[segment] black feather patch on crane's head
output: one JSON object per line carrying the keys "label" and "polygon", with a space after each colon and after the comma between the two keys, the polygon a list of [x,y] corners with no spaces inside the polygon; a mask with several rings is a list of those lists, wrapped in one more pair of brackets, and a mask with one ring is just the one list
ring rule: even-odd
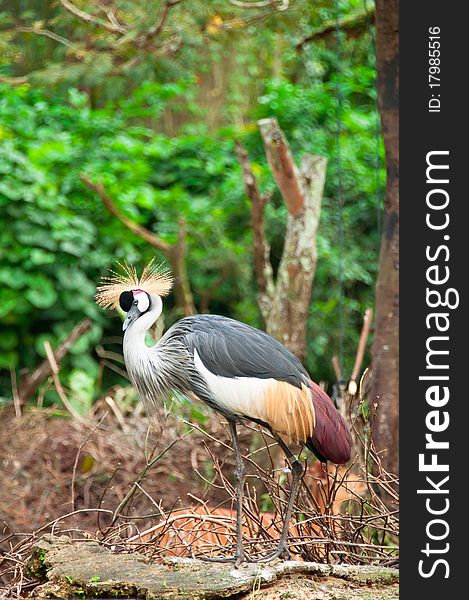
{"label": "black feather patch on crane's head", "polygon": [[126,291],[122,292],[119,298],[119,304],[122,310],[128,313],[134,305],[139,309],[140,315],[148,311],[151,305],[151,299],[147,292],[143,290],[137,289],[139,290]]}
{"label": "black feather patch on crane's head", "polygon": [[144,269],[140,278],[138,277],[135,267],[131,266],[126,263],[118,263],[121,273],[111,270],[111,276],[103,278],[95,296],[96,301],[101,307],[116,309],[119,307],[126,312],[128,312],[134,300],[134,294],[138,292],[144,292],[149,297],[153,295],[157,295],[161,297],[166,296],[171,290],[173,283],[173,279],[169,270],[162,265],[154,264],[153,259]]}
{"label": "black feather patch on crane's head", "polygon": [[130,309],[132,305],[134,299],[133,297],[133,293],[130,291],[125,291],[123,292],[122,292],[119,298],[119,303],[120,307],[124,312],[128,312]]}

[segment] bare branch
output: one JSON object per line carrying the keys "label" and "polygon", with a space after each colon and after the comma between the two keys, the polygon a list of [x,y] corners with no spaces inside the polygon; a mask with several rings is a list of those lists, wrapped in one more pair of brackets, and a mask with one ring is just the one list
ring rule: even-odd
{"label": "bare branch", "polygon": [[56,362],[54,354],[48,340],[44,341],[44,347],[50,367],[50,373],[52,377],[56,391],[65,407],[76,420],[87,426],[89,425],[88,421],[82,417],[69,401],[65,393],[59,378],[58,376],[59,368]]}
{"label": "bare branch", "polygon": [[238,141],[236,147],[238,159],[241,165],[245,192],[251,202],[251,223],[253,234],[253,244],[254,264],[260,298],[260,307],[265,319],[269,312],[274,289],[272,267],[270,261],[270,247],[265,236],[264,217],[264,210],[267,200],[267,196],[262,194],[258,187],[256,179],[251,167],[246,150]]}
{"label": "bare branch", "polygon": [[155,457],[150,460],[141,471],[138,477],[134,482],[132,487],[127,494],[114,511],[111,523],[109,527],[110,529],[119,517],[122,510],[131,499],[135,493],[139,484],[145,479],[148,472],[150,470],[154,467],[169,450],[187,436],[191,434],[193,430],[191,429],[175,439]]}
{"label": "bare branch", "polygon": [[111,23],[114,27],[118,28],[129,29],[124,25],[122,24],[116,16],[115,12],[115,8],[111,5],[112,6],[107,6],[100,2],[94,2],[99,9],[106,14],[106,16]]}
{"label": "bare branch", "polygon": [[35,27],[18,27],[14,30],[19,33],[33,33],[33,34],[47,37],[72,49],[76,49],[75,45],[69,40],[49,30],[40,29]]}
{"label": "bare branch", "polygon": [[162,32],[170,11],[173,7],[180,3],[183,0],[167,0],[163,8],[161,16],[159,22],[147,31],[141,35],[137,37],[135,41],[135,45],[139,47],[144,47],[148,41],[152,38],[156,37]]}
{"label": "bare branch", "polygon": [[10,366],[10,374],[12,389],[13,400],[15,412],[15,416],[18,418],[22,416],[21,409],[21,400],[18,393],[17,378],[16,372],[14,368]]}
{"label": "bare branch", "polygon": [[297,169],[295,165],[285,136],[280,128],[276,118],[268,118],[257,121],[259,126],[269,164],[276,182],[282,194],[290,214],[294,216],[299,214],[304,209],[305,192],[301,184]]}
{"label": "bare branch", "polygon": [[217,290],[219,289],[226,279],[229,273],[230,269],[230,265],[228,264],[222,267],[219,275],[212,284],[206,287],[203,291],[201,295],[200,308],[200,313],[209,313],[209,304]]}
{"label": "bare branch", "polygon": [[[375,22],[375,9],[374,5],[366,12],[361,12],[346,17],[338,24],[341,31],[346,32],[352,37],[356,36],[365,31],[367,27]],[[296,50],[301,52],[304,48],[304,46],[313,41],[326,38],[328,36],[336,33],[336,23],[331,21],[322,25],[322,27],[314,31],[296,45]]]}
{"label": "bare branch", "polygon": [[26,76],[12,77],[0,76],[0,81],[1,83],[5,83],[9,85],[18,86],[28,83],[30,77]]}
{"label": "bare branch", "polygon": [[348,387],[348,394],[355,395],[358,389],[357,380],[364,356],[372,321],[373,310],[371,308],[367,308],[364,315],[362,328],[352,373]]}
{"label": "bare branch", "polygon": [[267,11],[253,15],[249,17],[245,17],[241,18],[237,17],[224,21],[222,25],[222,30],[235,30],[239,31],[244,30],[249,27],[255,24],[259,23],[272,15],[272,11],[266,10]]}
{"label": "bare branch", "polygon": [[255,9],[264,8],[269,6],[278,11],[283,11],[288,9],[289,5],[289,0],[261,0],[250,2],[239,0],[230,0],[231,4],[237,7],[245,9]]}
{"label": "bare branch", "polygon": [[95,183],[85,175],[81,173],[80,179],[87,187],[96,192],[105,206],[113,216],[114,216],[126,227],[138,236],[145,240],[151,245],[169,256],[171,249],[171,245],[166,242],[144,227],[141,226],[134,222],[123,214],[116,206],[111,198],[107,193],[102,183]]}
{"label": "bare branch", "polygon": [[[20,384],[18,392],[21,405],[24,405],[44,379],[52,373],[51,361],[46,358],[32,374],[25,376]],[[89,319],[85,319],[78,324],[71,332],[67,338],[59,345],[53,354],[55,364],[60,363],[78,339],[83,336],[86,332],[90,330],[92,324]]]}
{"label": "bare branch", "polygon": [[72,472],[71,489],[71,506],[72,512],[75,512],[75,484],[79,458],[82,450],[87,443],[95,432],[97,431],[101,424],[107,416],[107,413],[104,414],[99,421],[88,433],[84,440],[81,442],[76,454]]}
{"label": "bare branch", "polygon": [[105,29],[113,33],[121,35],[127,33],[127,29],[121,25],[117,22],[105,21],[78,8],[73,3],[68,0],[60,0],[63,7],[70,12],[83,21],[96,25]]}
{"label": "bare branch", "polygon": [[105,189],[102,183],[95,183],[84,174],[80,174],[80,179],[87,187],[96,192],[108,211],[133,233],[147,242],[152,246],[165,254],[170,262],[175,279],[175,292],[178,304],[182,309],[186,316],[193,314],[196,312],[186,266],[186,239],[187,235],[185,218],[179,218],[179,223],[178,242],[173,245],[166,242],[146,228],[136,223],[122,213],[108,194]]}
{"label": "bare branch", "polygon": [[170,247],[169,256],[172,266],[176,282],[175,291],[179,305],[183,308],[184,315],[187,316],[194,314],[196,311],[186,266],[187,230],[187,224],[185,218],[181,216],[178,221],[179,226],[178,237],[178,242],[174,245]]}
{"label": "bare branch", "polygon": [[339,360],[337,355],[333,355],[331,360],[336,379],[337,383],[342,381],[342,375]]}
{"label": "bare branch", "polygon": [[[126,59],[123,63],[119,54],[113,56],[114,69],[112,73],[118,73],[133,66],[142,59],[141,51],[152,52],[159,52],[162,56],[174,55],[179,49],[182,44],[182,36],[174,34],[162,44],[156,44],[154,41],[163,31],[171,9],[184,0],[166,0],[157,23],[145,31],[141,31],[136,27],[130,27],[117,18],[115,8],[98,1],[92,2],[97,10],[106,15],[106,19],[100,17],[98,13],[94,14],[83,10],[77,6],[70,0],[59,0],[62,7],[70,13],[85,23],[105,30],[115,35],[115,39],[103,41],[99,40],[99,47],[93,40],[86,38],[84,45],[84,50],[95,50],[100,51],[104,49],[113,52],[121,46],[131,46],[137,51],[137,55]],[[19,27],[13,31],[20,33],[29,33],[47,37],[58,43],[64,45],[74,51],[77,58],[82,59],[82,48],[71,41],[52,31],[33,26],[34,27]],[[13,78],[0,76],[0,81],[14,85],[20,85],[28,82],[27,77]]]}

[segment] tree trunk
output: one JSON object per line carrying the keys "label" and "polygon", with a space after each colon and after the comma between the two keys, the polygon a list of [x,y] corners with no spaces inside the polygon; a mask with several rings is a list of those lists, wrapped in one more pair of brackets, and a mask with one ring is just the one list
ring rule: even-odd
{"label": "tree trunk", "polygon": [[270,168],[288,209],[287,229],[280,263],[274,284],[270,260],[270,249],[265,235],[264,220],[264,208],[268,198],[260,192],[245,151],[238,143],[238,157],[241,163],[246,194],[251,200],[254,263],[258,288],[258,303],[266,325],[267,332],[280,341],[301,360],[305,358],[306,344],[306,327],[317,260],[316,238],[327,163],[326,158],[304,154],[300,169],[296,167],[286,139],[275,118],[267,118],[258,122]]}
{"label": "tree trunk", "polygon": [[267,332],[287,346],[300,360],[304,360],[306,347],[306,328],[311,298],[313,282],[317,264],[317,256],[316,235],[319,222],[321,203],[327,162],[325,157],[304,155],[299,176],[304,192],[304,209],[298,214],[289,213],[286,233],[281,261],[279,266],[271,310],[266,323]]}
{"label": "tree trunk", "polygon": [[178,242],[171,247],[168,253],[168,257],[170,261],[175,280],[175,292],[178,308],[183,311],[184,316],[189,316],[197,312],[195,306],[187,270],[186,257],[186,247],[187,225],[184,218],[180,217],[178,222],[179,226],[178,237]]}
{"label": "tree trunk", "polygon": [[373,438],[377,451],[381,453],[382,465],[386,470],[398,475],[399,471],[399,394],[398,362],[399,358],[398,336],[399,328],[399,197],[398,193],[399,171],[399,122],[398,111],[399,73],[398,67],[399,49],[399,0],[377,0],[376,7],[377,44],[378,96],[383,135],[386,149],[387,173],[387,185],[384,209],[384,223],[379,262],[379,272],[376,289],[376,317],[372,355],[372,377],[370,394]]}

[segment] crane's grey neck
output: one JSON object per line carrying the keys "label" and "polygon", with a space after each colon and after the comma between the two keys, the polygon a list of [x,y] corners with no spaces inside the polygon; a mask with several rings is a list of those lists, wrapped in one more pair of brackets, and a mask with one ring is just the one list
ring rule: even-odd
{"label": "crane's grey neck", "polygon": [[162,311],[162,300],[157,296],[151,296],[151,302],[150,309],[130,324],[124,332],[123,349],[126,368],[131,382],[145,403],[147,411],[151,412],[155,404],[166,398],[173,389],[182,390],[187,389],[188,383],[181,373],[181,364],[187,364],[188,360],[187,351],[178,339],[168,339],[165,335],[158,343],[152,346],[147,346],[145,342],[145,336],[151,326],[156,322]]}

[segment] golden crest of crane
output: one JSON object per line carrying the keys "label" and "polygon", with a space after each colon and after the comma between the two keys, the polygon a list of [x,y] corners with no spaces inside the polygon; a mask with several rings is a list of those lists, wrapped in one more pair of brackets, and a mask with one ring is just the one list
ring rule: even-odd
{"label": "golden crest of crane", "polygon": [[101,283],[98,287],[95,299],[98,305],[108,309],[117,309],[119,306],[119,298],[123,292],[134,290],[142,290],[146,292],[150,295],[166,296],[171,290],[173,283],[173,278],[168,268],[161,264],[154,263],[154,258],[149,264],[145,267],[139,279],[137,272],[134,266],[130,265],[125,261],[121,263],[117,263],[121,272],[110,270],[111,275],[101,279]]}

